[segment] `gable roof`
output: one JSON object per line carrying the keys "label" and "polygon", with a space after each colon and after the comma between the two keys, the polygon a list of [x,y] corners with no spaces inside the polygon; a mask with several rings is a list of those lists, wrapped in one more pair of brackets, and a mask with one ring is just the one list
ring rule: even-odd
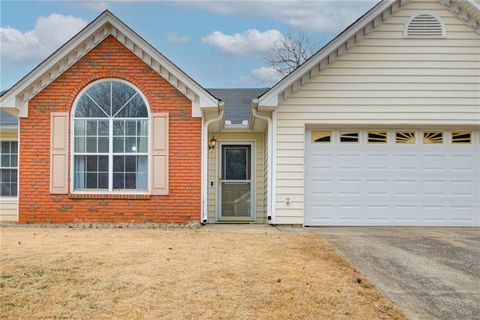
{"label": "gable roof", "polygon": [[251,108],[251,100],[261,95],[269,89],[267,88],[257,88],[221,89],[211,88],[213,89],[206,89],[224,102],[225,120],[231,122],[231,124],[242,124],[242,121],[249,120],[250,116]]}
{"label": "gable roof", "polygon": [[192,116],[201,116],[201,108],[218,106],[219,100],[211,94],[158,51],[108,10],[101,14],[61,47],[41,63],[0,97],[0,108],[10,108],[19,110],[20,116],[28,116],[28,101],[101,42],[110,35],[114,37],[182,93],[192,101]]}
{"label": "gable roof", "polygon": [[[409,0],[382,0],[314,54],[301,65],[274,85],[272,88],[256,99],[253,100],[253,104],[261,107],[270,108],[274,108],[278,106],[280,102],[292,95],[302,87],[308,83],[331,64],[361,41],[384,21],[411,1]],[[449,0],[437,0],[449,10],[477,32],[480,33],[480,6],[476,2]]]}

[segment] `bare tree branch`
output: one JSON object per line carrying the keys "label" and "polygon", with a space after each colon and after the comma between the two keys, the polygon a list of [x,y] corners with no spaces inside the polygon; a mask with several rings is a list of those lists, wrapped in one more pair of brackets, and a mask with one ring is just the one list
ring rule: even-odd
{"label": "bare tree branch", "polygon": [[304,33],[298,33],[297,35],[289,34],[282,39],[278,41],[272,46],[270,55],[266,59],[268,64],[273,68],[283,75],[287,75],[298,67],[312,55],[315,49],[315,45],[312,42],[312,38]]}

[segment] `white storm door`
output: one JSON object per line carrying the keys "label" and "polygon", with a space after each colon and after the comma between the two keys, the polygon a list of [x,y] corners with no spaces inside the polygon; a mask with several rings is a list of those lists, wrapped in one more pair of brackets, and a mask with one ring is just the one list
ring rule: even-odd
{"label": "white storm door", "polygon": [[221,150],[221,172],[219,193],[220,201],[220,220],[248,220],[253,218],[252,199],[251,160],[251,145],[222,145]]}

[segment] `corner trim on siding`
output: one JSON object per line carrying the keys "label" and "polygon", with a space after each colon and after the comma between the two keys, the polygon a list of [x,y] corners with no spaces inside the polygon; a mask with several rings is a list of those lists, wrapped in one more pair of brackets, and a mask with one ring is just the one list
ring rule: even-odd
{"label": "corner trim on siding", "polygon": [[270,222],[272,221],[272,196],[273,192],[272,185],[272,154],[273,145],[272,124],[272,118],[260,115],[257,112],[257,107],[253,105],[252,110],[252,116],[267,121],[267,129],[268,153],[267,158],[268,156],[267,162],[268,166],[267,167],[267,221]]}
{"label": "corner trim on siding", "polygon": [[273,111],[272,114],[272,169],[271,167],[272,173],[272,214],[271,223],[275,225],[277,221],[276,218],[276,213],[277,201],[276,203],[277,195],[277,181],[276,177],[277,169],[277,111]]}

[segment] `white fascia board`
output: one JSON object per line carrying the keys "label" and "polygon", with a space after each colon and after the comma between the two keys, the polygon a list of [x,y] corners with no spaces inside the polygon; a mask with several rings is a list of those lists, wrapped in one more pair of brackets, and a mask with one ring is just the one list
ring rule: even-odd
{"label": "white fascia board", "polygon": [[[397,0],[384,0],[355,23],[349,27],[335,39],[324,47],[303,64],[276,84],[265,94],[259,98],[258,102],[260,108],[269,107],[278,107],[279,102],[278,99],[278,95],[300,78],[322,60],[327,57],[342,44],[357,33],[376,17],[389,7],[394,4]],[[402,1],[403,6],[408,1]]]}

